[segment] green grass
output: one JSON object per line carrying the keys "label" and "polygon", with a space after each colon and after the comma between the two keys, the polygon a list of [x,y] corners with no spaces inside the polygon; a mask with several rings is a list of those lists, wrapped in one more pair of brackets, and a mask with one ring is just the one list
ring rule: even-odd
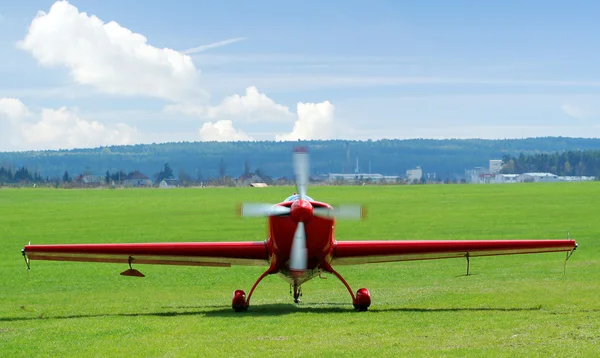
{"label": "green grass", "polygon": [[291,187],[224,189],[138,190],[66,190],[22,189],[0,190],[0,356],[13,357],[48,356],[275,356],[374,356],[597,356],[600,349],[600,182],[502,185],[442,185],[374,187],[310,187],[311,197],[331,203],[356,202],[367,204],[369,217],[365,222],[342,221],[336,225],[337,240],[492,239],[564,239],[569,231],[579,244],[563,275],[564,253],[473,258],[471,262],[471,276],[465,277],[466,261],[453,259],[337,267],[355,290],[363,286],[370,289],[373,302],[369,312],[354,312],[346,289],[335,277],[317,278],[303,285],[303,304],[293,305],[287,284],[277,276],[267,277],[256,289],[249,312],[239,314],[231,310],[231,294],[236,288],[248,291],[264,268],[256,267],[211,268],[137,265],[147,278],[120,277],[125,265],[111,264],[34,261],[28,275],[20,251],[25,244],[188,241],[240,241],[265,239],[266,231],[264,218],[236,218],[235,205],[243,201],[278,202],[295,190]]}

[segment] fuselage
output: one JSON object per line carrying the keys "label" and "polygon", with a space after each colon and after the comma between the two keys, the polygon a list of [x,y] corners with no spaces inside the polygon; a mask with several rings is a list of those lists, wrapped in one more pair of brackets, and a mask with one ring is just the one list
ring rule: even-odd
{"label": "fuselage", "polygon": [[[331,261],[335,244],[334,234],[335,220],[331,218],[326,218],[312,215],[312,208],[324,207],[333,210],[329,204],[312,200],[310,197],[305,200],[297,199],[297,196],[293,196],[276,205],[289,207],[293,210],[288,214],[268,217],[269,235],[267,239],[267,245],[272,273],[278,272],[287,282],[300,284],[320,274],[323,266]],[[299,221],[303,221],[306,235],[307,264],[305,273],[300,276],[294,275],[290,268],[290,255],[295,232]]]}

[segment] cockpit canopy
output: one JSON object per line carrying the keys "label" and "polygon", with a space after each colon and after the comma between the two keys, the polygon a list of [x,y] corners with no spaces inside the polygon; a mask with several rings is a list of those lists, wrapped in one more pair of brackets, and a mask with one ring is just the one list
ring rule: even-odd
{"label": "cockpit canopy", "polygon": [[[285,199],[285,202],[296,201],[294,200],[299,200],[300,198],[299,194],[294,194]],[[311,197],[307,196],[305,196],[305,200],[311,201],[312,202],[314,201]]]}

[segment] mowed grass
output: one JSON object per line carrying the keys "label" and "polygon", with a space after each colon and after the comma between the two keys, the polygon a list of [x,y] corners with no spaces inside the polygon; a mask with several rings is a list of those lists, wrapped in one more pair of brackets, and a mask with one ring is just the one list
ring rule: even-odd
{"label": "mowed grass", "polygon": [[344,286],[333,275],[315,279],[303,285],[303,303],[294,306],[287,283],[276,276],[267,277],[256,289],[249,312],[239,314],[231,310],[231,294],[236,288],[248,291],[264,267],[221,268],[133,265],[146,275],[145,279],[118,275],[127,265],[95,263],[34,261],[28,275],[20,251],[29,240],[34,244],[190,241],[233,241],[262,240],[266,237],[265,218],[236,218],[235,206],[243,201],[279,202],[296,189],[290,187],[226,189],[220,188],[187,189],[93,190],[0,189],[0,357],[55,356],[299,356],[597,356],[600,351],[600,182],[502,185],[441,185],[370,187],[309,187],[309,196],[330,203],[357,202],[367,205],[369,217],[365,222],[338,221],[335,234],[338,240],[503,239],[565,239],[569,230],[580,246],[564,267],[565,253],[557,253],[476,258],[471,260],[471,276],[465,276],[466,260],[452,259],[336,267],[354,289],[369,287],[373,301],[369,312],[355,312]]}

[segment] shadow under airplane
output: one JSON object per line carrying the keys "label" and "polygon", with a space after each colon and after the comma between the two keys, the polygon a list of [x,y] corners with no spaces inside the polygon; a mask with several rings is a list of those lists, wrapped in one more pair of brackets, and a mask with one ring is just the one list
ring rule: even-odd
{"label": "shadow under airplane", "polygon": [[[21,317],[0,317],[0,322],[46,320],[109,317],[172,317],[195,316],[218,317],[234,317],[242,319],[245,317],[268,316],[280,316],[289,314],[308,313],[356,313],[351,304],[334,304],[316,303],[311,305],[301,306],[290,304],[274,304],[256,305],[244,315],[232,311],[230,305],[219,305],[199,307],[173,307],[176,309],[198,309],[191,311],[168,311],[133,313],[111,313],[89,314],[80,314],[56,316],[35,312],[35,316]],[[515,307],[485,307],[429,308],[409,307],[372,309],[366,312],[366,314],[373,314],[389,312],[421,312],[425,313],[429,312],[433,313],[438,312],[509,312],[534,311],[542,309],[540,304],[538,306],[521,308]],[[331,307],[321,307],[328,304]],[[23,305],[21,309],[27,311]]]}

